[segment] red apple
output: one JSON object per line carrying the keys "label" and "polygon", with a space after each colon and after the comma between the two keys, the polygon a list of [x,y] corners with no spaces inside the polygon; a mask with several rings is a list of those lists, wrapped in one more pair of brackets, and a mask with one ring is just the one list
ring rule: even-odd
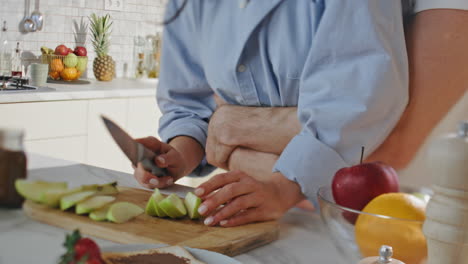
{"label": "red apple", "polygon": [[[363,163],[350,167],[343,168],[337,171],[332,182],[332,190],[334,199],[337,204],[345,207],[361,211],[370,201],[381,194],[399,191],[399,183],[398,176],[395,170],[390,166],[381,162],[372,162],[370,163]],[[344,217],[352,223],[354,223],[358,215],[353,213],[344,214]]]}
{"label": "red apple", "polygon": [[74,53],[75,55],[80,56],[87,56],[87,51],[85,47],[83,47],[79,46],[75,48]]}
{"label": "red apple", "polygon": [[69,48],[68,47],[68,51],[67,55],[74,52],[73,49]]}
{"label": "red apple", "polygon": [[62,45],[57,46],[54,53],[56,55],[61,55],[66,56],[68,54],[69,50],[66,46],[62,44]]}

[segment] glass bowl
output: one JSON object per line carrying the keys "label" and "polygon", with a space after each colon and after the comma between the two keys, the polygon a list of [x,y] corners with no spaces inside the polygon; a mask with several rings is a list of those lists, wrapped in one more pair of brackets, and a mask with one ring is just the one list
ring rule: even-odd
{"label": "glass bowl", "polygon": [[[334,201],[331,187],[325,186],[318,189],[318,198],[321,217],[334,244],[342,258],[342,263],[357,263],[362,259],[366,257],[375,256],[379,256],[379,250],[382,245],[387,245],[392,247],[394,253],[393,257],[407,264],[421,264],[426,263],[427,253],[426,241],[422,231],[423,221],[402,219],[381,215],[367,213],[338,205]],[[430,190],[426,189],[407,187],[400,187],[400,192],[409,193],[420,193],[430,195],[432,194]]]}

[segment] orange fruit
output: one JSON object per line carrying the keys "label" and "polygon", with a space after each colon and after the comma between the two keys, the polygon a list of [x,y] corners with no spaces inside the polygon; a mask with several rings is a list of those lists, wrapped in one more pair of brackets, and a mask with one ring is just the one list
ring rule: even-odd
{"label": "orange fruit", "polygon": [[64,69],[64,65],[61,59],[55,58],[57,59],[53,59],[50,64],[51,71],[59,72],[59,73],[63,71]]}
{"label": "orange fruit", "polygon": [[51,71],[53,72],[49,72],[49,75],[52,79],[57,80],[60,78],[60,73],[55,71]]}
{"label": "orange fruit", "polygon": [[79,75],[78,74],[78,70],[77,72],[76,68],[66,68],[60,73],[60,78],[61,76],[62,80],[69,81],[77,79]]}
{"label": "orange fruit", "polygon": [[362,211],[366,213],[388,216],[393,218],[388,218],[365,214],[360,214],[356,222],[355,229],[355,235],[356,241],[361,253],[364,257],[375,256],[381,246],[386,245],[392,246],[394,252],[393,257],[406,263],[417,264],[424,263],[427,256],[427,249],[426,240],[422,230],[422,226],[425,219],[425,214],[426,202],[413,195],[405,193],[386,193],[375,198],[370,202],[366,206]]}

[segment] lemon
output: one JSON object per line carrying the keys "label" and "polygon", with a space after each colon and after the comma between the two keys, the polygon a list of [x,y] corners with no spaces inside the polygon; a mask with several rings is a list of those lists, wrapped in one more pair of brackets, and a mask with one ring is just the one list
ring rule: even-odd
{"label": "lemon", "polygon": [[388,216],[393,217],[393,219],[388,219],[365,214],[360,214],[356,222],[355,229],[356,242],[361,252],[364,257],[374,256],[382,245],[388,245],[393,247],[394,257],[406,263],[417,264],[423,263],[427,256],[427,249],[426,240],[422,231],[422,225],[425,218],[425,213],[426,203],[413,195],[405,193],[387,193],[374,198],[363,210],[363,212]]}

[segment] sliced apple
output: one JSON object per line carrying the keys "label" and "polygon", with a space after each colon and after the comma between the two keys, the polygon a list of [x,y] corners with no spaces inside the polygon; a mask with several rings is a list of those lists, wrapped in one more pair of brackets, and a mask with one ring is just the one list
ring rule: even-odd
{"label": "sliced apple", "polygon": [[64,189],[51,189],[43,192],[40,196],[39,202],[47,205],[54,208],[58,207],[60,204],[60,199],[64,196],[68,194],[72,194],[69,192],[72,190]]}
{"label": "sliced apple", "polygon": [[157,215],[156,211],[155,206],[157,206],[153,198],[153,196],[149,196],[151,197],[149,198],[145,208],[145,213],[150,216],[157,216]]}
{"label": "sliced apple", "polygon": [[161,217],[165,217],[168,215],[159,207],[158,203],[166,197],[166,196],[160,193],[159,189],[155,189],[153,193],[147,203],[145,211],[148,215]]}
{"label": "sliced apple", "polygon": [[126,202],[118,202],[111,205],[107,213],[107,220],[108,220],[115,223],[122,223],[126,222],[143,213],[144,213],[144,210],[140,207],[132,203]]}
{"label": "sliced apple", "polygon": [[85,191],[96,191],[96,195],[108,195],[117,194],[118,192],[117,186],[117,182],[111,182],[113,183],[101,184],[82,185],[80,190]]}
{"label": "sliced apple", "polygon": [[114,201],[116,198],[112,196],[94,196],[90,198],[76,204],[75,210],[76,214],[84,214],[89,213],[97,209],[99,209],[108,204]]}
{"label": "sliced apple", "polygon": [[95,191],[83,191],[75,193],[64,196],[60,199],[60,209],[62,210],[66,210],[72,207],[78,203],[90,197],[96,193]]}
{"label": "sliced apple", "polygon": [[180,218],[186,215],[187,211],[181,198],[177,196],[177,195],[173,193],[168,196],[159,202],[158,205],[169,217],[174,218]]}
{"label": "sliced apple", "polygon": [[35,182],[38,184],[46,185],[52,188],[67,188],[68,184],[65,182],[54,182],[38,180],[38,181]]}
{"label": "sliced apple", "polygon": [[63,182],[55,182],[35,181],[31,181],[20,179],[15,181],[15,188],[18,193],[25,198],[36,202],[40,202],[40,200],[42,193],[48,190],[55,189],[67,189],[67,183]]}
{"label": "sliced apple", "polygon": [[90,218],[95,221],[103,221],[107,220],[107,214],[109,209],[112,204],[108,204],[103,207],[94,211],[92,211],[89,215]]}
{"label": "sliced apple", "polygon": [[188,192],[184,200],[184,204],[187,210],[187,211],[189,218],[193,219],[197,219],[201,218],[201,216],[198,211],[198,209],[202,201],[201,198],[200,198],[192,193],[193,192]]}

